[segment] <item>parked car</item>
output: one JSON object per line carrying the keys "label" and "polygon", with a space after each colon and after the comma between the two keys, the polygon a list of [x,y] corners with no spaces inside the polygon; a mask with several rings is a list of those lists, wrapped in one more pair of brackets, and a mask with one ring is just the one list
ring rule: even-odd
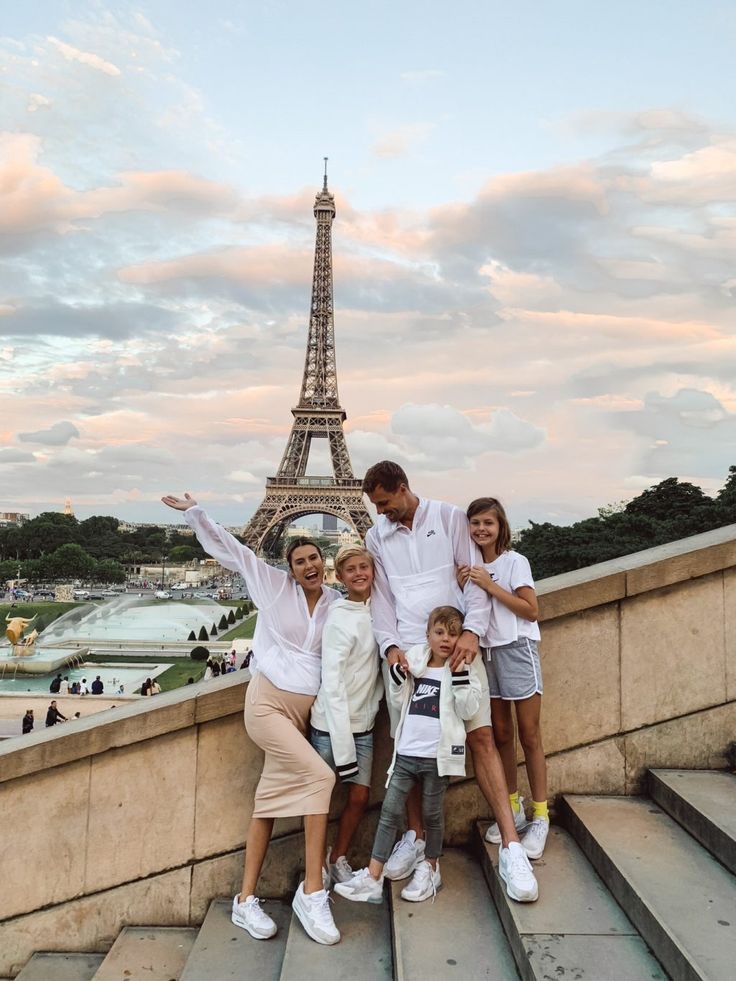
{"label": "parked car", "polygon": [[166,590],[156,590],[154,595],[156,599],[161,599],[163,600],[172,598],[171,593]]}
{"label": "parked car", "polygon": [[83,589],[75,589],[73,593],[75,599],[88,599],[90,594],[89,595],[89,590]]}
{"label": "parked car", "polygon": [[170,588],[174,591],[182,591],[186,590],[190,588],[190,584],[186,583],[177,583]]}
{"label": "parked car", "polygon": [[44,589],[40,589],[34,592],[34,598],[53,599],[55,598],[55,592],[52,590]]}

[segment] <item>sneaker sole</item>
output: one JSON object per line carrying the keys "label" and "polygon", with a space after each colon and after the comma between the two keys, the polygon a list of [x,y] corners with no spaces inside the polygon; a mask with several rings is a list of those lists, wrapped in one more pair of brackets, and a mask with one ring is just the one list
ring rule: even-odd
{"label": "sneaker sole", "polygon": [[499,867],[499,875],[505,884],[507,893],[509,897],[518,902],[535,902],[538,898],[538,885],[533,894],[524,896],[515,893],[514,889],[510,886],[506,877]]}
{"label": "sneaker sole", "polygon": [[529,859],[536,860],[542,857],[544,853],[544,846],[541,850],[535,851],[530,851],[522,842],[522,847],[523,847]]}
{"label": "sneaker sole", "polygon": [[292,906],[293,911],[299,920],[303,928],[309,937],[316,942],[322,945],[333,945],[339,942],[341,938],[338,932],[336,939],[324,939],[315,934],[306,921],[306,914],[304,914],[304,919],[302,912],[294,902]]}
{"label": "sneaker sole", "polygon": [[444,884],[440,883],[433,892],[431,889],[426,895],[418,896],[420,897],[405,896],[402,890],[401,897],[402,899],[409,902],[422,902],[431,898],[442,890]]}
{"label": "sneaker sole", "polygon": [[274,927],[273,931],[265,934],[254,932],[254,928],[253,928],[235,914],[231,914],[231,919],[233,924],[245,930],[252,938],[259,940],[266,940],[272,938],[277,932],[277,928]]}
{"label": "sneaker sole", "polygon": [[354,893],[344,893],[335,887],[334,891],[343,898],[349,901],[379,905],[383,903],[383,890],[380,897],[375,897],[367,895],[357,895]]}

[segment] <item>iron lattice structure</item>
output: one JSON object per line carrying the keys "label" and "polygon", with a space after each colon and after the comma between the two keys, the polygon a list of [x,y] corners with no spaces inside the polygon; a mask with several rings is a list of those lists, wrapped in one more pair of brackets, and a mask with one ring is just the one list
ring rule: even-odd
{"label": "iron lattice structure", "polygon": [[[297,518],[316,513],[333,515],[352,527],[363,538],[372,522],[363,502],[360,480],[354,477],[343,428],[346,415],[339,402],[335,351],[331,231],[336,212],[333,195],[328,191],[326,169],[322,189],[316,196],[314,210],[317,225],[309,327],[303,379],[298,405],[291,410],[295,420],[276,476],[267,479],[265,497],[242,533],[245,543],[259,553],[274,554],[288,525]],[[308,476],[306,472],[312,439],[328,439],[333,471],[333,476]]]}

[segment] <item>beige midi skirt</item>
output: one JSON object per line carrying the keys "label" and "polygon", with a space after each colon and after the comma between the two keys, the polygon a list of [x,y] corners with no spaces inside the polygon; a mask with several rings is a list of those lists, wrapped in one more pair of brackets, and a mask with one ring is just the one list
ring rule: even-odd
{"label": "beige midi skirt", "polygon": [[328,812],[335,779],[333,771],[312,747],[307,737],[310,713],[315,696],[289,692],[275,687],[263,674],[255,673],[246,690],[244,719],[246,730],[250,738],[264,751],[265,757],[263,770],[255,794],[253,817],[270,818],[323,814]]}

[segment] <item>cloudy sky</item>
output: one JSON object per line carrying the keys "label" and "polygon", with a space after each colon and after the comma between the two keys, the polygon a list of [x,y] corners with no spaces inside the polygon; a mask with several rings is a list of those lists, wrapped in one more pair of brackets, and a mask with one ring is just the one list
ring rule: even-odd
{"label": "cloudy sky", "polygon": [[[726,2],[560,0],[556,3],[413,0],[359,4],[344,0],[212,0],[208,3],[36,0],[2,5],[0,55],[0,510],[60,508],[69,495],[79,516],[107,512],[134,520],[165,518],[159,495],[189,489],[227,524],[246,521],[281,458],[303,369],[314,233],[312,205],[326,154],[338,207],[334,231],[336,325],[340,392],[355,472],[386,456],[405,463],[417,492],[463,503],[484,492],[506,499],[515,525],[534,520],[573,521],[673,474],[716,490],[736,456],[736,100],[732,97],[736,7]],[[316,451],[312,472],[324,472],[326,458]]]}

